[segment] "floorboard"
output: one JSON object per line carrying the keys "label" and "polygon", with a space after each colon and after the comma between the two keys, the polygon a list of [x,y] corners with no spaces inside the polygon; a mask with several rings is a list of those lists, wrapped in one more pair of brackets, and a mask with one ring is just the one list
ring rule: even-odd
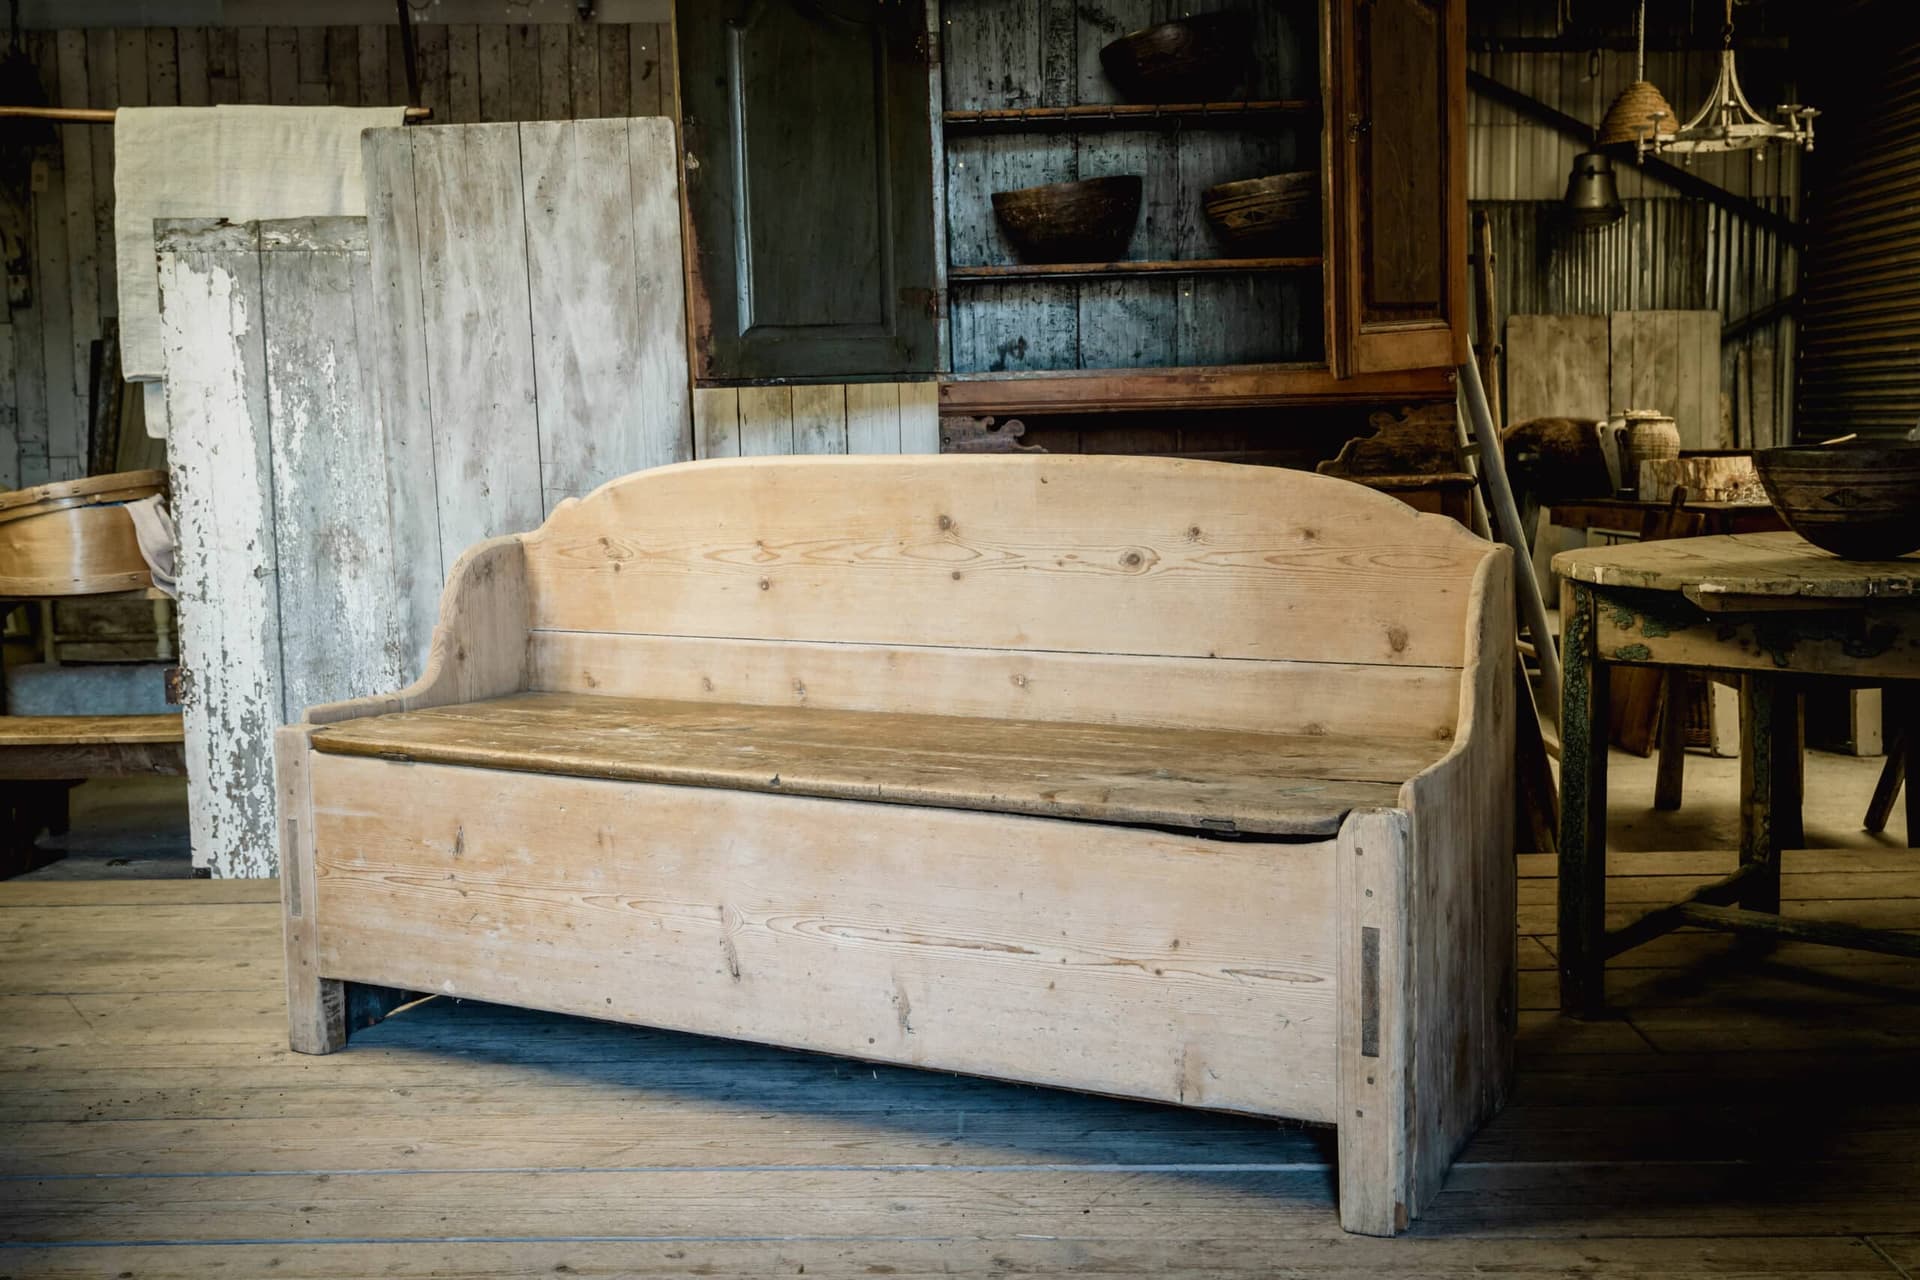
{"label": "floorboard", "polygon": [[[0,1276],[274,1277],[635,1276],[1295,1276],[1405,1280],[1415,1277],[1885,1277],[1920,1276],[1920,964],[1793,943],[1756,954],[1719,935],[1677,933],[1622,959],[1608,976],[1617,1017],[1576,1023],[1556,1013],[1550,861],[1522,858],[1521,1073],[1513,1102],[1464,1151],[1443,1193],[1407,1236],[1389,1242],[1344,1236],[1336,1224],[1331,1134],[1321,1130],[968,1079],[444,999],[418,1004],[322,1059],[285,1050],[277,895],[271,885],[224,882],[19,883],[0,887]],[[1788,855],[1789,911],[1920,924],[1920,863],[1902,850]],[[1722,854],[1621,854],[1615,901],[1653,903],[1724,871]]]}

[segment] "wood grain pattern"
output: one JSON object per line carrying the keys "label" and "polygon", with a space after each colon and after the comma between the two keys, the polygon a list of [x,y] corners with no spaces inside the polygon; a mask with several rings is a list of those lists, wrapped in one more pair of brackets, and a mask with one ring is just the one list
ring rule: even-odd
{"label": "wood grain pattern", "polygon": [[1445,753],[1434,739],[1255,733],[724,704],[530,692],[515,696],[332,724],[314,734],[319,752],[481,768],[1191,829],[1296,836],[1331,836],[1354,806],[1391,802],[1401,784]]}
{"label": "wood grain pattern", "polygon": [[1458,714],[1458,672],[1448,668],[1062,653],[963,648],[790,642],[535,630],[528,637],[528,688],[543,691],[831,709],[1284,733],[1345,733],[1439,740],[1451,739]]}
{"label": "wood grain pattern", "polygon": [[1411,815],[1412,903],[1408,924],[1415,963],[1410,983],[1408,1084],[1413,1098],[1407,1166],[1408,1213],[1419,1216],[1435,1202],[1458,1150],[1506,1101],[1513,1076],[1517,958],[1507,921],[1515,917],[1514,822],[1515,725],[1516,709],[1512,555],[1504,548],[1483,560],[1474,583],[1467,661],[1459,686],[1460,722],[1448,756],[1406,782],[1398,806]]}
{"label": "wood grain pattern", "polygon": [[184,738],[180,713],[147,715],[67,715],[45,716],[10,715],[0,716],[0,747],[20,747],[127,743],[154,744],[179,743]]}
{"label": "wood grain pattern", "polygon": [[[545,629],[1147,654],[1457,666],[1463,659],[1467,599],[1473,572],[1490,547],[1442,517],[1418,515],[1385,496],[1331,478],[1269,469],[1131,458],[1019,457],[946,459],[935,465],[879,458],[712,462],[632,477],[556,514],[526,545],[536,625]],[[851,485],[864,496],[856,509],[843,500]]]}
{"label": "wood grain pattern", "polygon": [[[1082,824],[557,777],[523,778],[509,791],[485,772],[317,755],[313,761],[322,972],[664,1026],[895,1061],[1225,1109],[1332,1119],[1332,846],[1242,846]],[[539,812],[542,891],[529,893],[521,822]],[[370,811],[364,800],[404,776],[416,803],[403,814]],[[1023,884],[1059,887],[1023,895]]]}
{"label": "wood grain pattern", "polygon": [[1846,560],[1817,548],[1790,531],[1689,538],[1679,543],[1661,541],[1566,552],[1554,558],[1555,572],[1600,586],[1676,592],[1691,588],[1701,596],[1763,597],[1775,600],[1901,602],[1913,597],[1920,582],[1920,555],[1885,561]]}

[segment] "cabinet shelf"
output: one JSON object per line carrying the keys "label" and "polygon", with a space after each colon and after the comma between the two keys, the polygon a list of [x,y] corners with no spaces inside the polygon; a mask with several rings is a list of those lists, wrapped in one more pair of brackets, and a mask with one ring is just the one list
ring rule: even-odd
{"label": "cabinet shelf", "polygon": [[1102,263],[1029,264],[948,267],[948,285],[978,285],[1030,280],[1070,280],[1114,278],[1144,275],[1175,275],[1256,273],[1318,269],[1323,265],[1320,256],[1296,256],[1172,261],[1125,261]]}
{"label": "cabinet shelf", "polygon": [[1274,100],[1167,104],[1086,104],[1067,106],[946,111],[942,122],[948,136],[991,133],[1089,131],[1185,127],[1231,128],[1302,118],[1317,118],[1321,108],[1317,99],[1278,99]]}

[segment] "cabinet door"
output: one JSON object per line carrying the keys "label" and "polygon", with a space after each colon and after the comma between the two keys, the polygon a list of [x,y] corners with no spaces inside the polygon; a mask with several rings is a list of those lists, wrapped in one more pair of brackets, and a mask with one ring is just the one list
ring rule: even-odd
{"label": "cabinet door", "polygon": [[1333,282],[1329,290],[1330,355],[1341,376],[1380,371],[1453,366],[1465,359],[1466,252],[1465,0],[1330,0],[1327,135],[1331,168]]}
{"label": "cabinet door", "polygon": [[700,0],[678,4],[676,13],[691,241],[695,270],[695,376],[704,378],[814,377],[935,371],[938,354],[929,78],[923,5],[892,0]]}

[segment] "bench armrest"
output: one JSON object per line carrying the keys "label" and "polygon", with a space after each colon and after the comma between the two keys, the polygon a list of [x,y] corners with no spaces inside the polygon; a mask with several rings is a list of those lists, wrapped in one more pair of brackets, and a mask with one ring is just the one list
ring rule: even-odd
{"label": "bench armrest", "polygon": [[[1449,753],[1404,784],[1396,810],[1355,811],[1343,826],[1341,868],[1351,887],[1341,914],[1346,971],[1364,976],[1359,988],[1343,984],[1341,1085],[1342,1213],[1347,1230],[1390,1235],[1431,1203],[1458,1148],[1504,1100],[1511,1078],[1517,998],[1516,873],[1513,832],[1516,683],[1511,553],[1504,547],[1486,557],[1474,579],[1455,741]],[[1370,912],[1379,916],[1374,940],[1363,939]],[[1363,1034],[1377,1046],[1374,1056],[1360,1052]]]}
{"label": "bench armrest", "polygon": [[398,692],[318,705],[307,709],[303,721],[311,725],[478,700],[522,691],[527,683],[527,644],[530,614],[522,536],[509,535],[480,542],[460,557],[449,574],[425,670],[415,682]]}

